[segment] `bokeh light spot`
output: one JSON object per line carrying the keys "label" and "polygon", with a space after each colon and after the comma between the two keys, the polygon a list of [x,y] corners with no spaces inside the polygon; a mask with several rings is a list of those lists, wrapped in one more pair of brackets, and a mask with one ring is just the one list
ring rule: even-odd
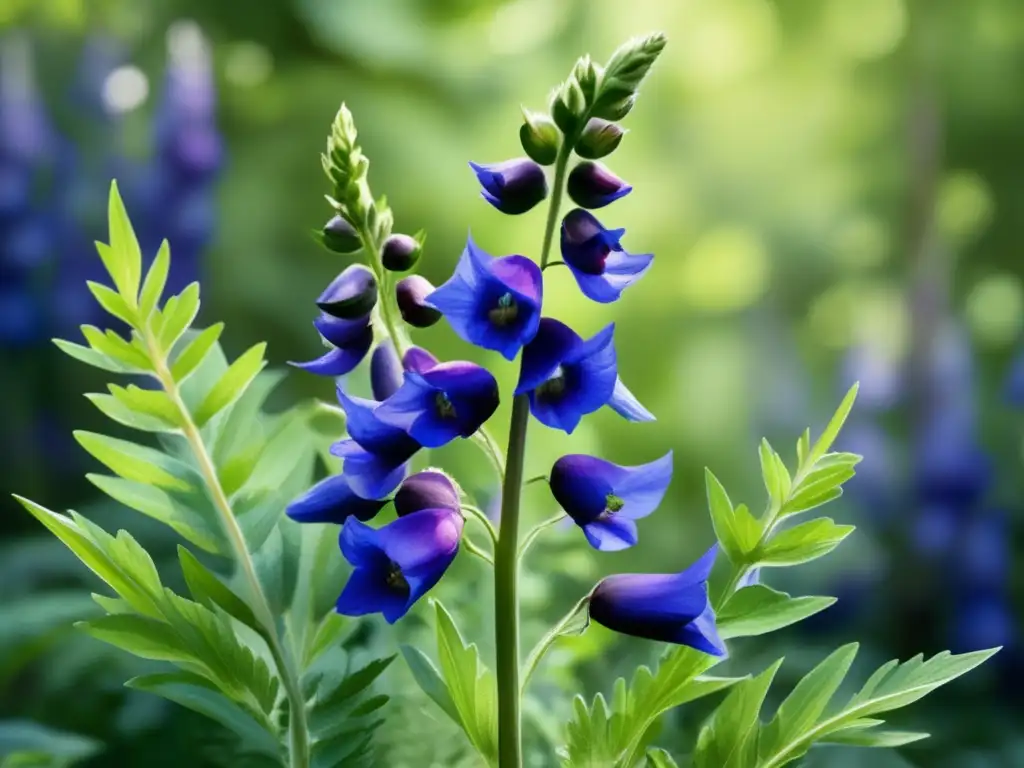
{"label": "bokeh light spot", "polygon": [[265,47],[253,42],[247,42],[236,43],[228,50],[225,56],[225,78],[231,83],[242,88],[256,87],[267,81],[273,69],[273,60],[271,54]]}
{"label": "bokeh light spot", "polygon": [[149,95],[149,84],[147,76],[138,67],[131,65],[126,65],[114,69],[105,79],[102,90],[102,97],[105,108],[112,114],[121,114],[129,112],[141,106]]}
{"label": "bokeh light spot", "polygon": [[997,273],[988,276],[979,281],[970,292],[966,301],[966,314],[969,325],[975,337],[982,343],[994,346],[1000,346],[1012,343],[1020,333],[1024,319],[1024,296],[1021,284],[1017,277],[1008,273]]}
{"label": "bokeh light spot", "polygon": [[679,270],[679,287],[684,300],[694,308],[709,311],[733,311],[750,306],[760,298],[767,288],[769,273],[768,256],[763,243],[756,233],[741,228],[723,227],[704,234],[683,258]]}
{"label": "bokeh light spot", "polygon": [[979,235],[991,219],[994,207],[991,194],[985,181],[975,173],[967,171],[960,171],[948,175],[941,184],[936,205],[936,215],[937,225],[942,233],[953,240],[962,241],[971,239]]}
{"label": "bokeh light spot", "polygon": [[825,32],[838,51],[856,59],[865,60],[877,59],[892,53],[905,35],[907,26],[907,13],[903,0],[829,0],[825,10]]}
{"label": "bokeh light spot", "polygon": [[766,0],[701,0],[690,3],[678,48],[679,54],[684,63],[683,75],[690,86],[704,88],[714,88],[729,84],[755,71],[766,63],[776,51],[778,39],[778,25],[774,9]]}

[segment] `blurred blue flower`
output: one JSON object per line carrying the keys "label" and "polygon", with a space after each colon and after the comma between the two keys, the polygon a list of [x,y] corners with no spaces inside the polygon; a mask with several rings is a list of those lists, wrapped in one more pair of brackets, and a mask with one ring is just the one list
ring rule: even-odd
{"label": "blurred blue flower", "polygon": [[527,212],[546,198],[548,191],[547,181],[543,169],[534,161],[524,157],[493,164],[469,163],[482,187],[481,196],[489,203],[503,213],[515,215]]}
{"label": "blurred blue flower", "polygon": [[355,494],[344,474],[338,474],[326,478],[317,483],[301,496],[293,501],[286,509],[287,516],[298,523],[331,523],[341,525],[351,516],[363,521],[373,518],[387,502],[386,500],[372,500],[363,498]]}
{"label": "blurred blue flower", "polygon": [[616,353],[613,342],[614,324],[610,324],[586,342],[564,323],[550,318],[542,318],[535,338],[524,348],[520,376],[515,395],[529,393],[531,413],[545,425],[571,433],[583,417],[607,405],[630,421],[650,421],[655,419],[636,399],[618,378]]}
{"label": "blurred blue flower", "polygon": [[564,217],[561,227],[561,252],[563,260],[572,272],[580,289],[588,298],[601,303],[613,302],[621,296],[622,291],[641,278],[653,261],[653,254],[629,254],[621,248],[620,240],[626,229],[607,230],[589,211],[577,208],[571,211]]}
{"label": "blurred blue flower", "polygon": [[563,509],[583,531],[590,544],[597,550],[614,551],[634,546],[637,542],[636,520],[651,514],[660,503],[672,478],[672,451],[657,460],[640,466],[621,466],[596,457],[579,454],[566,455],[557,460],[551,470],[549,482],[552,493]]}
{"label": "blurred blue flower", "polygon": [[717,631],[714,612],[708,593],[708,579],[718,551],[716,544],[684,572],[676,574],[620,574],[607,577],[598,584],[591,595],[589,609],[591,619],[613,631],[652,640],[684,645],[715,656],[725,656],[726,648]]}
{"label": "blurred blue flower", "polygon": [[341,552],[355,568],[337,601],[337,611],[343,615],[358,616],[380,612],[389,623],[394,623],[408,612],[412,605],[438,582],[457,555],[464,522],[462,516],[448,509],[425,509],[401,517],[377,530],[353,518],[346,519],[341,536]]}

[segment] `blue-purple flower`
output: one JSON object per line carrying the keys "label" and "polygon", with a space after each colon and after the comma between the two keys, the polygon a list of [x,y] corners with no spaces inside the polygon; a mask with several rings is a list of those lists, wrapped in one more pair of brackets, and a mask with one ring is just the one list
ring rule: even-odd
{"label": "blue-purple flower", "polygon": [[637,542],[636,520],[652,513],[659,505],[671,480],[672,474],[672,452],[655,461],[641,466],[621,466],[593,456],[577,454],[566,455],[556,461],[551,471],[549,482],[554,497],[575,523],[581,527],[587,539],[594,548],[605,551],[615,551],[634,546]]}
{"label": "blue-purple flower", "polygon": [[607,577],[596,586],[590,598],[589,615],[592,620],[611,630],[636,637],[688,646],[715,656],[725,656],[726,649],[717,631],[714,612],[709,598],[707,582],[717,554],[716,544],[690,567],[678,574],[621,574]]}
{"label": "blue-purple flower", "polygon": [[426,368],[420,364],[429,363],[427,353],[417,354],[409,365],[410,354],[407,353],[405,380],[400,389],[376,409],[375,416],[381,422],[405,431],[421,445],[431,448],[443,446],[457,437],[470,437],[495,411],[500,401],[496,379],[487,370],[473,363],[462,361],[438,363]]}
{"label": "blue-purple flower", "polygon": [[652,421],[655,417],[641,405],[618,378],[616,353],[613,342],[614,323],[609,325],[586,342],[568,326],[552,318],[542,318],[535,338],[524,348],[519,382],[515,394],[529,393],[531,413],[545,425],[571,433],[584,415],[591,413],[606,405],[631,421]]}
{"label": "blue-purple flower", "polygon": [[337,611],[343,615],[358,616],[380,612],[389,623],[394,623],[408,612],[412,605],[438,582],[457,554],[464,522],[461,515],[448,509],[425,509],[399,518],[385,526],[375,529],[351,517],[345,522],[340,539],[341,553],[355,568],[337,601]]}
{"label": "blue-purple flower", "polygon": [[339,384],[337,391],[338,400],[346,414],[348,437],[331,446],[331,453],[344,460],[344,472],[353,491],[359,496],[369,499],[379,499],[392,492],[405,477],[408,460],[422,447],[407,432],[383,422],[376,414],[381,405],[375,401],[347,395]]}
{"label": "blue-purple flower", "polygon": [[481,195],[486,201],[503,213],[515,215],[527,212],[546,198],[548,191],[546,176],[541,166],[529,158],[524,157],[493,164],[469,163],[482,187]]}
{"label": "blue-purple flower", "polygon": [[424,509],[447,509],[461,514],[461,502],[459,492],[450,478],[443,472],[436,470],[425,470],[410,476],[404,480],[393,500],[397,516],[405,516]]}
{"label": "blue-purple flower", "polygon": [[352,264],[342,271],[328,286],[317,300],[317,306],[325,313],[336,318],[347,320],[363,319],[375,306],[378,296],[378,288],[376,278],[369,268],[361,264]]}
{"label": "blue-purple flower", "polygon": [[571,211],[564,217],[561,228],[561,251],[563,260],[572,272],[581,290],[588,298],[601,303],[613,302],[620,297],[623,290],[638,280],[647,271],[653,260],[653,254],[629,254],[622,249],[620,241],[626,229],[607,230],[589,211],[578,208]]}
{"label": "blue-purple flower", "polygon": [[291,362],[292,365],[315,374],[335,377],[349,373],[363,360],[372,345],[373,333],[368,316],[351,320],[346,320],[322,314],[313,324],[321,335],[332,347],[326,354],[314,360],[305,362]]}
{"label": "blue-purple flower", "polygon": [[370,372],[371,388],[374,398],[379,401],[383,401],[396,392],[403,382],[403,368],[394,346],[390,339],[385,339],[375,348],[371,358]]}
{"label": "blue-purple flower", "polygon": [[352,489],[347,478],[343,473],[325,478],[317,483],[301,496],[287,506],[286,513],[290,519],[303,523],[331,523],[342,525],[350,516],[365,521],[374,517],[388,501],[368,499],[358,496]]}
{"label": "blue-purple flower", "polygon": [[615,175],[603,164],[591,161],[586,161],[575,166],[568,176],[566,189],[571,199],[582,208],[595,209],[603,207],[631,192],[633,187]]}
{"label": "blue-purple flower", "polygon": [[527,257],[516,255],[495,258],[478,248],[470,236],[452,278],[427,297],[427,302],[437,308],[447,319],[458,335],[472,344],[499,352],[509,360],[513,360],[523,345],[530,341],[536,333],[540,319],[543,280],[539,266]]}

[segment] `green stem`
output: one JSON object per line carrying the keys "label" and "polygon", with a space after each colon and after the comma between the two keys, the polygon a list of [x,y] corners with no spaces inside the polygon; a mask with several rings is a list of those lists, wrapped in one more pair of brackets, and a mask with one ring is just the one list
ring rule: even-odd
{"label": "green stem", "polygon": [[463,536],[462,544],[469,553],[479,558],[493,567],[494,561],[492,555],[482,548],[477,545],[467,536]]}
{"label": "green stem", "polygon": [[142,334],[155,370],[155,375],[180,415],[183,434],[193,454],[231,546],[237,563],[249,588],[251,602],[254,613],[262,628],[272,657],[283,684],[290,710],[290,768],[308,768],[310,764],[310,742],[305,701],[293,661],[286,655],[273,612],[260,583],[252,556],[218,475],[214,461],[167,365],[164,355],[151,331],[147,327]]}
{"label": "green stem", "polygon": [[462,505],[461,510],[475,518],[485,529],[493,545],[496,546],[498,541],[498,536],[491,521],[482,510],[477,507],[469,505]]}
{"label": "green stem", "polygon": [[517,589],[519,553],[518,549],[519,517],[529,410],[529,397],[525,394],[514,397],[511,417],[505,479],[502,492],[501,516],[498,543],[495,553],[495,616],[497,685],[498,695],[498,740],[499,768],[521,768],[521,743],[519,629],[519,619]]}
{"label": "green stem", "polygon": [[540,261],[540,267],[542,271],[548,266],[548,258],[560,210],[567,167],[575,141],[566,136],[556,158],[553,184]]}
{"label": "green stem", "polygon": [[566,517],[565,512],[559,512],[558,514],[551,517],[534,526],[527,534],[524,538],[519,550],[519,556],[521,560],[541,533],[549,527],[555,525]]}
{"label": "green stem", "polygon": [[549,630],[530,653],[524,666],[525,671],[522,677],[522,690],[525,691],[531,677],[546,653],[565,632],[566,628],[579,616],[581,611],[586,609],[592,593],[588,593],[579,600],[572,609]]}

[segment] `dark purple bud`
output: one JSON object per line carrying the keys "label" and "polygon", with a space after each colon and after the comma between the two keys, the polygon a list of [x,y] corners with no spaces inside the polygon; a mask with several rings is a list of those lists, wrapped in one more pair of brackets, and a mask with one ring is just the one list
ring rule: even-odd
{"label": "dark purple bud", "polygon": [[615,175],[602,164],[590,161],[586,161],[579,164],[570,172],[567,183],[567,191],[573,201],[581,207],[591,209],[601,208],[626,195],[632,190],[631,186]]}
{"label": "dark purple bud", "polygon": [[397,514],[401,516],[426,509],[448,509],[458,513],[461,508],[459,493],[447,475],[438,471],[429,470],[414,474],[404,480],[394,499],[394,503]]}
{"label": "dark purple bud", "polygon": [[588,123],[575,147],[575,151],[580,157],[593,160],[599,159],[612,153],[619,145],[626,131],[615,123],[598,118],[592,118]]}
{"label": "dark purple bud", "polygon": [[321,243],[331,251],[343,254],[353,253],[359,250],[362,246],[361,240],[352,225],[340,216],[335,216],[323,226]]}
{"label": "dark purple bud", "polygon": [[382,401],[391,396],[401,385],[403,381],[403,367],[392,342],[388,339],[380,343],[373,352],[370,371],[372,392],[375,400]]}
{"label": "dark purple bud", "polygon": [[378,297],[378,288],[376,278],[370,269],[360,264],[352,264],[340,273],[329,285],[317,300],[317,306],[327,314],[342,319],[351,320],[365,316],[373,309]]}
{"label": "dark purple bud", "polygon": [[543,169],[531,159],[524,157],[486,166],[470,163],[482,187],[481,195],[486,201],[503,213],[515,215],[527,212],[546,198],[548,191],[547,181]]}
{"label": "dark purple bud", "polygon": [[528,156],[541,165],[550,165],[555,162],[560,144],[561,138],[561,133],[553,121],[548,115],[524,111],[524,123],[520,130],[520,139],[524,150]]}
{"label": "dark purple bud", "polygon": [[418,328],[427,328],[438,322],[442,316],[441,312],[426,302],[427,297],[435,291],[435,287],[425,278],[419,275],[411,275],[399,281],[396,287],[396,292],[398,307],[403,318],[408,324]]}
{"label": "dark purple bud", "polygon": [[411,236],[404,234],[392,234],[384,243],[381,254],[382,265],[389,271],[402,272],[412,269],[419,260],[422,250],[421,243]]}

